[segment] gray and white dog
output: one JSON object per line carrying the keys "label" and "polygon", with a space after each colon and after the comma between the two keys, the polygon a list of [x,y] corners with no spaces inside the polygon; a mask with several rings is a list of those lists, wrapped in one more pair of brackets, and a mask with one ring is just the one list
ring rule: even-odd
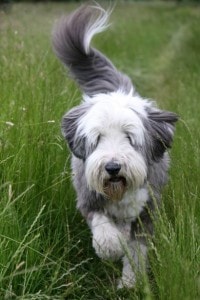
{"label": "gray and white dog", "polygon": [[86,219],[92,233],[93,241],[93,246],[98,256],[103,259],[117,259],[122,258],[123,262],[122,278],[119,282],[118,287],[126,286],[130,287],[134,285],[136,276],[132,266],[132,260],[137,268],[141,268],[140,257],[144,261],[147,254],[146,240],[144,232],[152,234],[152,225],[151,214],[155,207],[154,197],[159,204],[160,193],[167,180],[167,172],[169,165],[169,160],[167,149],[171,146],[173,137],[175,123],[178,118],[176,114],[158,109],[154,102],[142,98],[135,90],[130,78],[118,71],[110,61],[101,53],[90,46],[92,37],[106,28],[109,12],[98,6],[82,6],[67,17],[63,18],[55,28],[53,35],[53,43],[56,55],[68,68],[71,74],[80,86],[83,92],[83,99],[80,105],[73,108],[63,116],[62,131],[72,153],[72,163],[73,181],[77,194],[77,207]]}

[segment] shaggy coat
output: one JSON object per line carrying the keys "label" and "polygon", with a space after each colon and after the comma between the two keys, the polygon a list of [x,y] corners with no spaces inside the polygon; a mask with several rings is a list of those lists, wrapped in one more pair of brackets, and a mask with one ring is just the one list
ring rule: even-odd
{"label": "shaggy coat", "polygon": [[159,204],[161,188],[167,183],[167,172],[169,165],[169,158],[167,150],[172,144],[175,123],[178,119],[176,114],[158,109],[154,102],[142,98],[136,91],[129,77],[118,71],[106,56],[90,46],[91,39],[96,34],[107,28],[107,20],[110,14],[98,6],[81,6],[80,8],[60,21],[55,28],[53,35],[53,42],[55,53],[69,70],[71,75],[76,81],[83,92],[83,99],[80,105],[73,108],[64,115],[62,122],[62,132],[72,153],[72,163],[73,183],[77,193],[77,207],[85,218],[91,229],[93,240],[93,246],[98,256],[104,259],[123,259],[123,266],[122,277],[117,286],[133,286],[135,281],[135,273],[129,259],[133,259],[136,267],[141,268],[140,258],[145,259],[147,253],[145,234],[152,233],[152,215],[155,205]]}

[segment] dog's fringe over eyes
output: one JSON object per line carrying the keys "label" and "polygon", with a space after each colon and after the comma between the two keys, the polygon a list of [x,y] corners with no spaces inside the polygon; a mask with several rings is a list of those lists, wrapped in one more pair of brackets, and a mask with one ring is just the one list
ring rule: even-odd
{"label": "dog's fringe over eyes", "polygon": [[[73,108],[63,116],[62,131],[72,153],[72,159],[73,183],[77,193],[77,207],[86,219],[93,235],[93,246],[98,256],[104,259],[114,259],[123,258],[123,266],[122,277],[117,287],[132,287],[135,282],[135,274],[123,245],[127,244],[128,250],[139,269],[141,267],[139,261],[141,256],[145,261],[147,250],[144,234],[152,234],[152,217],[155,205],[154,197],[159,205],[162,187],[166,184],[169,165],[169,158],[168,149],[172,144],[175,126],[178,117],[175,113],[164,111],[157,108],[155,103],[147,99],[143,99],[136,91],[129,77],[117,70],[109,59],[90,45],[92,39],[94,35],[103,31],[108,27],[108,18],[110,13],[99,6],[91,6],[83,5],[74,12],[60,20],[55,27],[53,33],[53,45],[55,53],[68,70],[83,92],[83,99],[79,105]],[[149,194],[149,185],[153,191]]]}

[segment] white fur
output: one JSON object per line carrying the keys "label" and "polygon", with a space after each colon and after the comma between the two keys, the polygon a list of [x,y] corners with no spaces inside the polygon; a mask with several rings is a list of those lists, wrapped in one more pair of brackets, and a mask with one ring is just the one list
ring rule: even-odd
{"label": "white fur", "polygon": [[[105,165],[110,161],[116,161],[122,166],[118,176],[124,176],[127,181],[127,190],[120,202],[109,201],[104,213],[95,213],[91,223],[91,228],[93,236],[93,246],[99,258],[115,260],[125,254],[122,246],[130,237],[131,223],[139,215],[148,199],[148,192],[146,188],[141,188],[144,184],[147,174],[147,167],[142,153],[137,149],[144,144],[144,127],[140,117],[141,114],[145,119],[147,113],[145,107],[150,106],[149,102],[141,99],[139,96],[126,95],[119,91],[115,93],[105,94],[99,94],[92,97],[84,96],[84,100],[92,105],[86,114],[80,119],[77,130],[77,134],[87,137],[88,146],[95,148],[85,161],[85,174],[88,187],[92,190],[104,194],[103,185],[104,181],[109,178],[109,174],[105,171]],[[130,265],[124,268],[124,277],[128,277],[127,273],[130,269]],[[112,220],[113,216],[117,221],[116,223]],[[131,273],[129,280],[133,280]]]}
{"label": "white fur", "polygon": [[114,260],[119,258],[123,255],[123,251],[122,246],[124,242],[124,238],[122,234],[117,228],[115,225],[106,215],[98,213],[95,213],[91,224],[91,228],[93,236],[93,246],[98,256],[103,259],[112,259]]}
{"label": "white fur", "polygon": [[[146,185],[147,179],[154,191],[159,196],[161,187],[165,184],[167,179],[168,159],[163,153],[171,143],[176,116],[168,112],[157,110],[153,101],[141,98],[136,92],[129,78],[117,70],[107,58],[95,49],[90,47],[90,43],[94,35],[106,29],[109,12],[97,5],[93,7],[81,7],[77,14],[72,14],[68,22],[62,23],[62,27],[55,39],[55,49],[58,56],[68,68],[84,92],[82,104],[69,112],[63,119],[62,128],[64,136],[67,140],[74,156],[72,160],[72,166],[74,173],[74,185],[77,191],[77,206],[90,225],[93,237],[93,246],[98,256],[104,259],[117,259],[123,256],[123,272],[119,287],[126,286],[130,287],[134,285],[135,277],[132,258],[137,269],[141,270],[140,256],[146,257],[146,246],[142,244],[145,240],[137,218],[141,216],[145,228],[151,232],[149,216],[140,215],[146,203],[150,209],[152,203]],[[81,18],[77,18],[81,13]]]}
{"label": "white fur", "polygon": [[133,222],[143,209],[145,205],[149,198],[148,191],[146,188],[142,188],[135,191],[131,189],[126,192],[122,200],[118,202],[109,202],[107,206],[107,212],[110,216],[115,217],[118,221],[119,222]]}
{"label": "white fur", "polygon": [[119,173],[120,176],[125,176],[128,184],[130,186],[137,188],[141,185],[143,185],[147,174],[146,165],[144,160],[141,154],[134,150],[127,140],[121,133],[117,134],[112,134],[106,138],[102,138],[102,140],[100,144],[97,148],[86,160],[86,166],[85,173],[87,180],[88,185],[91,190],[95,190],[100,193],[104,194],[103,183],[105,179],[110,178],[105,169],[106,162],[113,160],[121,164],[122,167]]}
{"label": "white fur", "polygon": [[[122,261],[123,263],[122,278],[118,282],[118,288],[128,287],[129,288],[134,287],[136,279],[135,270],[139,270],[142,271],[145,264],[146,257],[147,253],[147,248],[144,244],[134,241],[130,241],[130,237],[128,233],[124,234],[125,224],[129,224],[128,230],[130,234],[130,226],[131,222],[123,223],[123,227],[121,225],[122,223],[114,223],[106,214],[100,213],[94,213],[93,218],[91,224],[91,230],[93,235],[93,239],[92,243],[96,253],[100,258],[105,259],[116,260],[123,257]],[[138,192],[141,196],[138,196],[138,201],[140,197],[145,198],[145,189]]]}
{"label": "white fur", "polygon": [[88,26],[84,39],[84,45],[86,53],[88,53],[90,48],[90,43],[94,35],[95,35],[105,30],[108,26],[107,21],[110,14],[109,11],[105,11],[102,7],[99,6],[94,8],[98,9],[97,10],[99,14],[99,16],[95,19],[94,20],[94,15],[91,19],[91,21]]}
{"label": "white fur", "polygon": [[136,270],[142,272],[144,267],[145,267],[145,263],[147,254],[147,248],[144,244],[138,243],[135,242],[134,245],[129,245],[128,254],[123,257],[123,264],[122,277],[118,282],[118,289],[120,289],[124,287],[130,288],[134,287],[136,279],[135,269]]}
{"label": "white fur", "polygon": [[77,134],[87,137],[88,148],[94,146],[95,150],[87,157],[85,172],[89,188],[103,194],[103,182],[109,176],[105,170],[106,163],[112,160],[118,162],[121,166],[120,176],[126,177],[128,184],[136,189],[144,183],[147,175],[146,164],[142,154],[136,148],[141,147],[144,142],[144,126],[138,113],[143,115],[145,118],[146,114],[144,107],[147,102],[142,102],[139,97],[134,97],[117,92],[118,93],[104,94],[99,94],[91,98],[86,96],[85,100],[93,105],[89,110],[80,120],[78,125]]}
{"label": "white fur", "polygon": [[111,93],[109,94],[99,94],[91,98],[86,97],[86,102],[93,104],[88,113],[84,115],[81,119],[79,123],[78,129],[78,133],[82,134],[89,137],[89,143],[92,143],[94,138],[96,138],[96,134],[99,133],[103,135],[109,130],[113,127],[129,132],[135,135],[138,143],[142,145],[143,139],[143,135],[144,127],[140,117],[139,117],[137,113],[141,114],[146,117],[145,105],[141,102],[139,97],[135,98],[125,95],[121,93]]}
{"label": "white fur", "polygon": [[114,92],[106,94],[97,94],[92,97],[89,96],[85,94],[83,96],[84,101],[89,103],[94,104],[98,102],[102,103],[107,104],[111,101],[121,107],[125,107],[134,109],[134,110],[140,114],[145,117],[147,116],[146,108],[154,106],[155,104],[147,99],[141,98],[141,96],[137,94],[133,94],[135,90],[131,90],[128,94],[123,92],[122,90],[118,90],[117,92]]}

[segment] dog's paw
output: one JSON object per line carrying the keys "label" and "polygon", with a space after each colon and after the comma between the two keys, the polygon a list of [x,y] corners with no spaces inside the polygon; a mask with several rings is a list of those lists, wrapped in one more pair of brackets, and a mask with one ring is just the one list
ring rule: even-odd
{"label": "dog's paw", "polygon": [[117,287],[118,289],[127,288],[133,288],[135,286],[136,280],[136,276],[132,266],[130,262],[130,259],[126,256],[124,256],[123,259],[123,266],[122,275],[121,279],[118,280],[118,283]]}
{"label": "dog's paw", "polygon": [[135,277],[131,278],[122,278],[118,280],[117,289],[129,288],[128,289],[134,288],[135,284]]}
{"label": "dog's paw", "polygon": [[124,239],[122,233],[110,223],[108,223],[98,227],[94,229],[93,230],[93,246],[98,256],[103,259],[117,260],[118,259],[123,256],[123,247]]}

